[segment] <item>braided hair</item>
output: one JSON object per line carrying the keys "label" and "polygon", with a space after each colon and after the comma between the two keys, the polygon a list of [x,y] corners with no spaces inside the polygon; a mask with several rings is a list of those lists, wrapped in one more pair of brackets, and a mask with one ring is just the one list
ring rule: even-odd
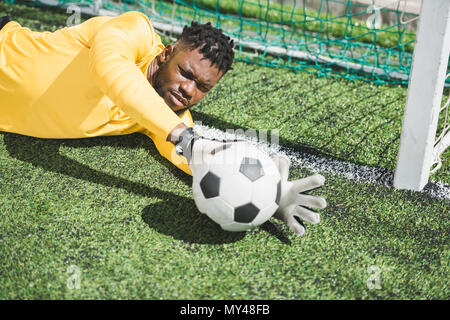
{"label": "braided hair", "polygon": [[224,34],[223,34],[221,30],[212,26],[210,22],[203,24],[199,24],[193,20],[190,27],[185,26],[182,33],[177,41],[191,50],[200,48],[200,53],[202,53],[205,58],[211,60],[211,65],[215,65],[225,74],[227,71],[232,69],[231,66],[233,61],[234,55],[233,49],[234,45],[234,41]]}

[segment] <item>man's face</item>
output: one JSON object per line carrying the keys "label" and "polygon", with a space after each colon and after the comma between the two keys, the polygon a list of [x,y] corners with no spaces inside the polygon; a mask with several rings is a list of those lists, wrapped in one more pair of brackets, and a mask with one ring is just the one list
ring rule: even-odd
{"label": "man's face", "polygon": [[215,65],[211,66],[211,61],[203,56],[198,49],[191,50],[180,47],[168,46],[160,56],[161,62],[159,68],[156,72],[153,82],[153,86],[160,96],[164,99],[166,103],[173,111],[177,111],[188,108],[198,103],[213,87],[220,79],[223,74]]}

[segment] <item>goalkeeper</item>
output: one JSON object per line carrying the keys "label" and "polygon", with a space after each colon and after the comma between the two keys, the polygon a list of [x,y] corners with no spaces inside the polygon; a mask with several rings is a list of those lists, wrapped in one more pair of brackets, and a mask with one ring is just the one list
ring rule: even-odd
{"label": "goalkeeper", "polygon": [[[199,137],[192,131],[193,121],[188,109],[200,101],[231,67],[233,60],[233,42],[218,29],[208,24],[192,23],[190,27],[185,27],[179,39],[173,44],[164,46],[145,15],[139,12],[131,11],[115,17],[94,17],[76,26],[62,28],[54,32],[34,32],[7,17],[0,17],[0,130],[41,138],[79,138],[128,134],[139,132],[151,138],[162,155],[186,173],[193,174],[188,162],[190,152],[200,145],[204,148],[221,142]],[[297,194],[323,185],[325,179],[318,175],[302,179],[302,188],[296,191],[296,196],[292,197],[292,182],[287,181],[286,159],[276,159],[285,180],[279,209],[275,215],[285,222],[299,235],[304,234],[304,227],[298,217],[313,223],[319,223],[319,215],[303,206],[323,208],[327,205],[322,198]],[[303,202],[297,198],[302,195]]]}

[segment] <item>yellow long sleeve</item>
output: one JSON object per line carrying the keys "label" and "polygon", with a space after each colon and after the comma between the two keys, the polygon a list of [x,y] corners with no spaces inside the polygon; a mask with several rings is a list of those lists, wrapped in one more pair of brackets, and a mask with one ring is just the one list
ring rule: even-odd
{"label": "yellow long sleeve", "polygon": [[14,21],[7,23],[0,31],[0,130],[42,138],[81,138],[111,135],[121,135],[137,132],[146,133],[155,143],[160,153],[190,175],[190,171],[185,159],[176,155],[172,158],[173,145],[166,141],[167,136],[173,128],[182,122],[192,126],[192,119],[189,112],[180,117],[169,108],[147,80],[146,74],[149,64],[164,48],[159,37],[154,31],[148,18],[142,13],[131,11],[115,17],[93,17],[78,25],[64,28],[51,32],[34,32]]}
{"label": "yellow long sleeve", "polygon": [[103,25],[92,40],[89,55],[89,69],[99,87],[113,102],[136,122],[157,136],[166,137],[171,130],[181,122],[174,112],[169,108],[149,83],[146,77],[136,65],[151,53],[156,51],[158,47],[153,29],[144,15],[138,12],[127,12],[119,17],[111,19]]}
{"label": "yellow long sleeve", "polygon": [[[170,161],[176,166],[187,174],[192,175],[192,173],[185,157],[176,154],[174,145],[166,140],[164,137],[157,136],[147,130],[143,130],[141,133],[145,134],[152,139],[156,147],[161,155]],[[179,119],[184,122],[187,126],[192,127],[193,123],[191,113],[187,110],[180,114]]]}
{"label": "yellow long sleeve", "polygon": [[143,128],[160,137],[167,136],[173,128],[182,122],[177,115],[168,107],[147,80],[146,74],[149,64],[164,48],[159,37],[154,31],[147,17],[142,13],[131,11],[116,17],[95,17],[75,26],[62,28],[53,32],[34,32],[14,21],[8,23],[0,30],[0,131],[5,131],[43,138],[80,138],[107,135],[118,135],[142,131]]}
{"label": "yellow long sleeve", "polygon": [[185,158],[175,154],[173,145],[166,141],[166,137],[174,127],[183,122],[189,126],[193,125],[191,116],[188,110],[179,116],[169,108],[147,80],[146,74],[149,64],[164,48],[159,37],[154,31],[147,17],[143,13],[131,11],[116,17],[93,17],[78,25],[64,28],[51,32],[34,32],[14,21],[7,23],[0,31],[0,131],[12,132],[40,138],[81,138],[111,135],[119,135],[137,132],[144,133],[153,140],[160,153],[185,172],[191,174]]}

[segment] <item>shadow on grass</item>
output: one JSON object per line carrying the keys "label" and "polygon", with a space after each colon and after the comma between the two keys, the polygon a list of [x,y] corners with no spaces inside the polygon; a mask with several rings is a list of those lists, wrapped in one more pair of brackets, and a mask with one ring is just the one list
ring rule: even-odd
{"label": "shadow on grass", "polygon": [[[160,155],[152,143],[144,134],[134,134],[125,136],[105,137],[99,137],[87,139],[41,139],[10,133],[0,132],[3,136],[6,149],[11,157],[31,164],[49,171],[113,188],[119,188],[131,193],[148,198],[155,197],[162,201],[148,206],[142,211],[142,219],[150,228],[188,243],[203,243],[216,244],[234,242],[240,240],[245,236],[244,232],[236,233],[226,232],[204,215],[198,212],[193,199],[177,195],[171,192],[161,190],[142,183],[132,181],[93,169],[75,160],[60,154],[59,149],[62,145],[73,148],[81,147],[108,146],[130,148],[144,147],[153,159],[165,165],[169,171],[186,184],[190,185],[192,178],[181,171]],[[267,232],[285,242],[280,233],[266,228]]]}
{"label": "shadow on grass", "polygon": [[171,236],[176,239],[187,243],[208,244],[215,244],[230,243],[238,241],[245,237],[245,232],[227,232],[222,229],[205,215],[199,213],[193,200],[181,197],[175,195],[171,195],[157,203],[147,206],[142,212],[142,218],[144,222],[152,228],[161,233]]}
{"label": "shadow on grass", "polygon": [[[173,198],[167,198],[155,204],[147,206],[143,211],[142,216],[143,221],[156,230],[161,233],[172,236],[174,238],[187,243],[208,244],[218,244],[235,242],[244,239],[246,232],[228,232],[221,229],[219,225],[215,223],[204,215],[199,213],[194,202],[190,199],[174,195]],[[258,228],[275,237],[284,244],[292,245],[286,233],[271,221],[268,221]]]}

